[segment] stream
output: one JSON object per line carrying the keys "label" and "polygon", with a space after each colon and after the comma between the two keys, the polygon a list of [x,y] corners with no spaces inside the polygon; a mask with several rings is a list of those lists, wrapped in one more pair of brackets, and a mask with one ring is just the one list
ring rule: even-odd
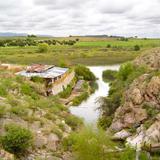
{"label": "stream", "polygon": [[100,107],[100,103],[97,102],[98,98],[100,97],[107,96],[109,91],[109,83],[104,82],[102,78],[102,74],[104,70],[118,70],[120,66],[120,65],[110,65],[106,66],[94,66],[88,67],[94,74],[98,79],[97,81],[98,87],[98,89],[91,95],[90,96],[87,100],[82,102],[79,106],[72,106],[71,105],[70,110],[72,114],[81,118],[85,120],[83,121],[88,124],[96,124],[97,121],[100,115],[100,113],[98,109],[96,109]]}

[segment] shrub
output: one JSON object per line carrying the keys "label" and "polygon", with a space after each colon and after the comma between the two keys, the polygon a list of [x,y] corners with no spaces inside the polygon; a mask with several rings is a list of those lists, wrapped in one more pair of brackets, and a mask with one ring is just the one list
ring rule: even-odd
{"label": "shrub", "polygon": [[103,71],[103,75],[102,76],[105,81],[112,81],[116,79],[116,75],[117,71],[109,70],[105,70],[107,71]]}
{"label": "shrub", "polygon": [[6,96],[7,94],[6,88],[4,86],[0,85],[0,96]]}
{"label": "shrub", "polygon": [[44,83],[44,79],[40,77],[34,76],[35,77],[31,77],[31,79],[33,82],[40,83]]}
{"label": "shrub", "polygon": [[81,104],[81,102],[87,99],[89,95],[89,93],[87,92],[82,93],[80,96],[75,97],[72,101],[72,105],[74,106],[78,106],[77,105]]}
{"label": "shrub", "polygon": [[108,43],[107,48],[111,48],[111,44],[109,44]]}
{"label": "shrub", "polygon": [[40,43],[38,46],[38,50],[40,53],[44,53],[48,51],[49,49],[49,45],[46,43]]}
{"label": "shrub", "polygon": [[90,85],[90,90],[91,88],[90,92],[93,93],[98,89],[98,85],[96,81],[92,81],[88,84]]}
{"label": "shrub", "polygon": [[119,71],[117,75],[118,75],[118,78],[124,81],[127,80],[128,76],[135,70],[135,68],[132,63],[128,62],[129,63],[122,64]]}
{"label": "shrub", "polygon": [[69,136],[69,138],[64,140],[63,145],[65,149],[71,149],[73,152],[77,160],[105,160],[103,159],[111,160],[110,155],[111,157],[111,153],[114,157],[113,153],[112,153],[107,152],[106,154],[104,150],[111,149],[113,149],[114,145],[114,143],[110,141],[105,132],[106,131],[99,130],[95,130],[89,127],[87,127],[83,129],[78,133],[74,133]]}
{"label": "shrub", "polygon": [[3,148],[7,151],[11,153],[16,155],[23,154],[32,144],[32,139],[33,137],[31,132],[27,129],[21,127],[17,125],[11,124],[10,124],[6,126],[6,131],[7,131],[5,135],[3,136],[1,141],[2,143]]}
{"label": "shrub", "polygon": [[27,115],[27,109],[26,111],[25,107],[21,106],[14,106],[16,107],[12,107],[10,111],[15,114],[19,116],[23,116]]}
{"label": "shrub", "polygon": [[136,156],[136,155],[134,150],[130,148],[126,148],[124,151],[124,152],[121,153],[120,156],[119,160],[135,160]]}
{"label": "shrub", "polygon": [[4,106],[0,106],[0,118],[4,116],[3,115],[7,112],[6,111]]}
{"label": "shrub", "polygon": [[36,94],[34,90],[29,84],[26,83],[21,85],[21,90],[22,94],[30,96],[34,99],[38,99],[38,94]]}
{"label": "shrub", "polygon": [[140,50],[140,46],[139,45],[135,45],[134,47],[134,51],[139,51]]}
{"label": "shrub", "polygon": [[67,87],[63,90],[64,91],[59,94],[61,98],[65,98],[69,97],[72,91],[72,86],[70,85],[71,84],[67,85]]}
{"label": "shrub", "polygon": [[110,126],[112,122],[113,118],[112,116],[104,116],[106,117],[102,117],[98,119],[98,127],[102,128],[102,129],[106,130],[106,128]]}
{"label": "shrub", "polygon": [[92,81],[96,80],[96,78],[94,74],[89,70],[90,69],[82,65],[77,65],[75,68],[76,77],[77,76],[79,76],[84,78],[84,80]]}
{"label": "shrub", "polygon": [[66,124],[67,124],[74,130],[78,129],[83,123],[81,119],[73,115],[68,115],[65,119]]}

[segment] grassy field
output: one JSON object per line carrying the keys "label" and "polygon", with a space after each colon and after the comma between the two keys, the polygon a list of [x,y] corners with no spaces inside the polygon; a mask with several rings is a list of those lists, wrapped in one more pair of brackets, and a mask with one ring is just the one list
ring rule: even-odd
{"label": "grassy field", "polygon": [[136,46],[134,45],[139,45],[141,47],[147,48],[160,46],[160,39],[145,39],[147,40],[143,39],[131,39],[127,41],[123,41],[110,39],[109,40],[103,41],[91,41],[85,42],[87,41],[81,41],[76,44],[78,46],[100,46],[104,47],[108,45],[111,45],[111,47],[115,47],[130,48]]}
{"label": "grassy field", "polygon": [[[46,53],[39,53],[38,50],[38,46],[18,47],[0,47],[0,62],[9,63],[29,64],[36,63],[42,63],[59,65],[63,63],[66,63],[70,65],[78,64],[93,65],[105,65],[110,64],[121,63],[133,59],[143,52],[145,50],[156,47],[160,47],[160,39],[146,39],[148,40],[140,39],[129,39],[129,41],[121,41],[116,39],[90,38],[86,38],[82,37],[84,38],[79,38],[79,42],[77,42],[74,46],[54,45],[49,47],[49,51]],[[134,51],[134,47],[135,45],[139,45],[141,49],[139,50],[141,51]],[[65,38],[65,39],[69,40],[70,39],[75,39],[75,37],[70,37],[72,38]],[[43,37],[44,38],[36,38],[39,39],[48,39]],[[64,40],[64,38],[60,38],[58,39],[60,40]],[[110,45],[110,47],[107,46]]]}

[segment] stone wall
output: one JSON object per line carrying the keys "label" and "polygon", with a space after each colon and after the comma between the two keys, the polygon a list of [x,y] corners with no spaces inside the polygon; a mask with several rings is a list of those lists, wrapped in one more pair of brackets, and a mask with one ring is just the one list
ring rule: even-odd
{"label": "stone wall", "polygon": [[68,83],[69,85],[70,83],[75,76],[75,72],[73,71],[68,73],[67,73],[62,76],[59,80],[55,80],[57,81],[53,83],[52,86],[52,95],[55,95],[63,91],[63,89],[67,87]]}

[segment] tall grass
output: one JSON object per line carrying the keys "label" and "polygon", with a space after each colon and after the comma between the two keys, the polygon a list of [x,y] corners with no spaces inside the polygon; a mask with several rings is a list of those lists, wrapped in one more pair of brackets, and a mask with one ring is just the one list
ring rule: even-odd
{"label": "tall grass", "polygon": [[[75,132],[71,134],[68,138],[64,139],[63,144],[63,148],[72,152],[73,152],[74,160],[135,160],[136,156],[136,152],[134,149],[130,148],[120,148],[121,145],[112,141],[109,136],[108,136],[104,130],[98,130],[93,128],[95,127],[87,126],[82,129],[77,133]],[[139,156],[140,160],[147,160],[147,156],[145,152],[141,152]]]}

